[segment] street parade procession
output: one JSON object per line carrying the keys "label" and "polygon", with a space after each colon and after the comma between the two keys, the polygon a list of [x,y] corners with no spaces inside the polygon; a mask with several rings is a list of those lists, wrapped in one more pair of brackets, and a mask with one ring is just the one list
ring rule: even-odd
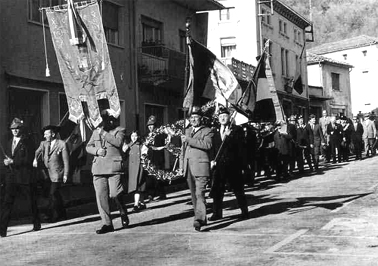
{"label": "street parade procession", "polygon": [[[120,90],[132,90],[120,87],[115,79],[127,80],[123,62],[112,65],[111,58],[117,57],[117,52],[110,52],[108,41],[109,33],[105,24],[112,14],[100,0],[80,1],[66,0],[62,5],[37,7],[42,23],[44,48],[37,51],[43,53],[44,63],[45,80],[49,80],[51,62],[56,61],[65,93],[59,91],[60,103],[66,103],[67,109],[58,124],[40,118],[38,134],[30,133],[31,116],[14,115],[10,117],[7,129],[1,132],[10,138],[0,144],[4,170],[0,182],[0,234],[1,238],[12,236],[10,228],[21,201],[27,203],[27,214],[32,217],[29,233],[48,230],[49,225],[72,220],[67,202],[78,198],[74,191],[66,194],[65,189],[72,184],[82,169],[87,169],[90,177],[90,188],[95,198],[97,223],[92,229],[94,235],[111,235],[120,230],[125,231],[137,226],[136,216],[144,217],[152,208],[152,204],[168,199],[175,186],[188,190],[191,222],[187,225],[194,233],[206,231],[208,225],[229,219],[229,197],[235,200],[236,220],[253,222],[255,215],[251,215],[251,205],[255,204],[246,191],[258,192],[257,183],[267,180],[278,185],[308,177],[315,179],[331,169],[347,167],[348,162],[360,163],[375,160],[378,148],[378,115],[374,110],[354,115],[344,110],[300,108],[287,112],[287,101],[281,101],[273,66],[282,65],[272,54],[272,46],[277,44],[267,37],[260,41],[260,50],[249,78],[241,82],[231,68],[205,45],[203,39],[195,38],[192,19],[186,18],[185,31],[180,31],[185,60],[182,73],[176,75],[184,77],[183,88],[178,89],[180,113],[177,120],[171,119],[157,108],[145,109],[145,118],[139,126],[139,118],[132,122],[127,119],[138,113],[140,95],[131,100],[132,105],[125,104]],[[299,96],[304,92],[304,72],[298,68],[286,85]],[[298,47],[297,61],[306,56],[305,45]],[[158,25],[158,21],[150,20],[141,15],[142,24]],[[153,90],[154,98],[165,97],[161,91]],[[146,45],[143,51],[148,55],[155,47]],[[47,52],[48,44],[52,46],[55,55]],[[330,100],[324,96],[318,96],[321,101]],[[161,34],[155,26],[153,35]],[[159,84],[159,80],[150,79],[152,83]],[[143,28],[143,35],[149,35],[148,31]],[[147,104],[152,98],[143,97]],[[142,67],[135,75],[142,75]],[[136,50],[130,49],[130,57]]]}

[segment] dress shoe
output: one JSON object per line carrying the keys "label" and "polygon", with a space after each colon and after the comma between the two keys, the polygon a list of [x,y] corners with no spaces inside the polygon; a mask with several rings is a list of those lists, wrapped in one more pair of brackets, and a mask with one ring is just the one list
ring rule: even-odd
{"label": "dress shoe", "polygon": [[6,237],[7,235],[7,233],[5,232],[0,232],[0,237]]}
{"label": "dress shoe", "polygon": [[133,212],[137,213],[137,211],[138,213],[140,209],[138,205],[134,205],[133,210]]}
{"label": "dress shoe", "polygon": [[103,225],[101,229],[97,230],[96,231],[97,234],[105,234],[111,232],[115,231],[114,230],[114,229],[113,225]]}
{"label": "dress shoe", "polygon": [[144,203],[140,202],[139,203],[138,207],[140,211],[141,210],[145,210],[146,209],[146,205]]}
{"label": "dress shoe", "polygon": [[194,221],[193,225],[195,230],[199,232],[201,231],[201,223],[198,221]]}
{"label": "dress shoe", "polygon": [[41,230],[41,224],[40,223],[36,223],[35,225],[34,223],[33,230],[33,231],[37,231]]}
{"label": "dress shoe", "polygon": [[127,214],[122,214],[121,216],[121,220],[122,226],[123,228],[127,228],[129,225],[129,219]]}
{"label": "dress shoe", "polygon": [[249,213],[247,212],[242,212],[240,215],[240,219],[243,220],[245,220],[249,219]]}
{"label": "dress shoe", "polygon": [[212,216],[207,219],[210,221],[215,221],[219,220],[223,218],[222,215],[217,215],[213,214]]}

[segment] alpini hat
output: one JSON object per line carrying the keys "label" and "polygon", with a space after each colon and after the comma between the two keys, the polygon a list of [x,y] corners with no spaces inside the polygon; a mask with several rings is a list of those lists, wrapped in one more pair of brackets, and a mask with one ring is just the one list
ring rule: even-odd
{"label": "alpini hat", "polygon": [[23,122],[22,120],[18,118],[14,118],[10,126],[10,129],[18,129],[22,127],[23,127]]}
{"label": "alpini hat", "polygon": [[288,120],[291,121],[295,121],[296,120],[296,116],[295,115],[291,115]]}
{"label": "alpini hat", "polygon": [[202,116],[203,114],[201,108],[198,106],[193,106],[191,111],[191,115],[197,115]]}
{"label": "alpini hat", "polygon": [[148,118],[147,125],[147,126],[151,125],[155,125],[156,123],[156,117],[153,115],[152,115]]}
{"label": "alpini hat", "polygon": [[227,108],[223,106],[222,106],[219,108],[218,115],[224,114],[228,114],[229,116],[230,113],[228,109],[229,108]]}

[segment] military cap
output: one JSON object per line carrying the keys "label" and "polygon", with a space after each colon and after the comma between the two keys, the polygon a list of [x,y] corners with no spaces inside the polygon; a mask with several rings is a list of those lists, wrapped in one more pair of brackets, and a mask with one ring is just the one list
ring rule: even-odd
{"label": "military cap", "polygon": [[191,111],[191,115],[197,115],[202,116],[203,114],[201,108],[198,106],[193,106]]}
{"label": "military cap", "polygon": [[18,118],[14,118],[12,121],[11,126],[10,124],[10,129],[18,129],[22,127],[23,127],[23,122],[22,120]]}
{"label": "military cap", "polygon": [[153,115],[152,115],[148,118],[147,125],[147,126],[151,125],[155,125],[156,123],[156,117]]}
{"label": "military cap", "polygon": [[219,108],[218,115],[225,114],[230,114],[229,110],[228,109],[228,108],[222,106]]}
{"label": "military cap", "polygon": [[297,119],[303,119],[303,115],[299,115],[298,114]]}
{"label": "military cap", "polygon": [[296,116],[295,115],[291,115],[288,120],[291,121],[295,121],[296,120]]}

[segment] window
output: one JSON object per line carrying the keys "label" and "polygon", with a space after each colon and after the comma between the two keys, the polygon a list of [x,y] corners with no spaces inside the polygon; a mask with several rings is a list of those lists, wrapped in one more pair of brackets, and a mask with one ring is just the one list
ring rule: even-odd
{"label": "window", "polygon": [[235,38],[222,38],[221,41],[221,57],[224,58],[230,58],[234,56],[235,56],[236,48]]}
{"label": "window", "polygon": [[287,50],[285,50],[285,64],[286,72],[286,76],[289,76],[290,75],[289,66],[289,51]]}
{"label": "window", "polygon": [[297,29],[294,29],[294,42],[295,42],[299,41],[297,40],[298,36],[297,33]]}
{"label": "window", "polygon": [[287,23],[281,20],[279,20],[279,32],[282,34],[287,35]]}
{"label": "window", "polygon": [[219,10],[219,17],[220,21],[223,21],[230,20],[230,10],[228,7],[227,9],[223,9]]}
{"label": "window", "polygon": [[147,46],[153,46],[158,45],[163,43],[163,33],[162,35],[163,29],[163,24],[160,22],[150,18],[143,16],[142,17],[142,27],[143,41],[142,46],[146,45]]}
{"label": "window", "polygon": [[183,30],[179,30],[179,38],[180,52],[185,52],[186,50],[186,32]]}
{"label": "window", "polygon": [[102,15],[104,30],[107,42],[113,44],[117,45],[121,45],[119,30],[119,6],[115,4],[106,1],[102,1]]}
{"label": "window", "polygon": [[340,91],[340,74],[336,73],[331,73],[332,85],[332,89],[336,91]]}
{"label": "window", "polygon": [[301,40],[301,33],[302,32],[298,31],[298,35],[297,39],[298,43],[302,43]]}
{"label": "window", "polygon": [[281,48],[281,62],[282,72],[282,76],[289,76],[289,51],[283,48]]}
{"label": "window", "polygon": [[[42,24],[42,20],[41,13],[38,8],[46,7],[55,6],[64,4],[64,0],[28,0],[28,17],[29,21],[37,22]],[[47,24],[47,19],[44,12],[44,24],[48,25]]]}
{"label": "window", "polygon": [[281,62],[282,76],[286,76],[286,71],[285,56],[285,49],[283,48],[281,48]]}

